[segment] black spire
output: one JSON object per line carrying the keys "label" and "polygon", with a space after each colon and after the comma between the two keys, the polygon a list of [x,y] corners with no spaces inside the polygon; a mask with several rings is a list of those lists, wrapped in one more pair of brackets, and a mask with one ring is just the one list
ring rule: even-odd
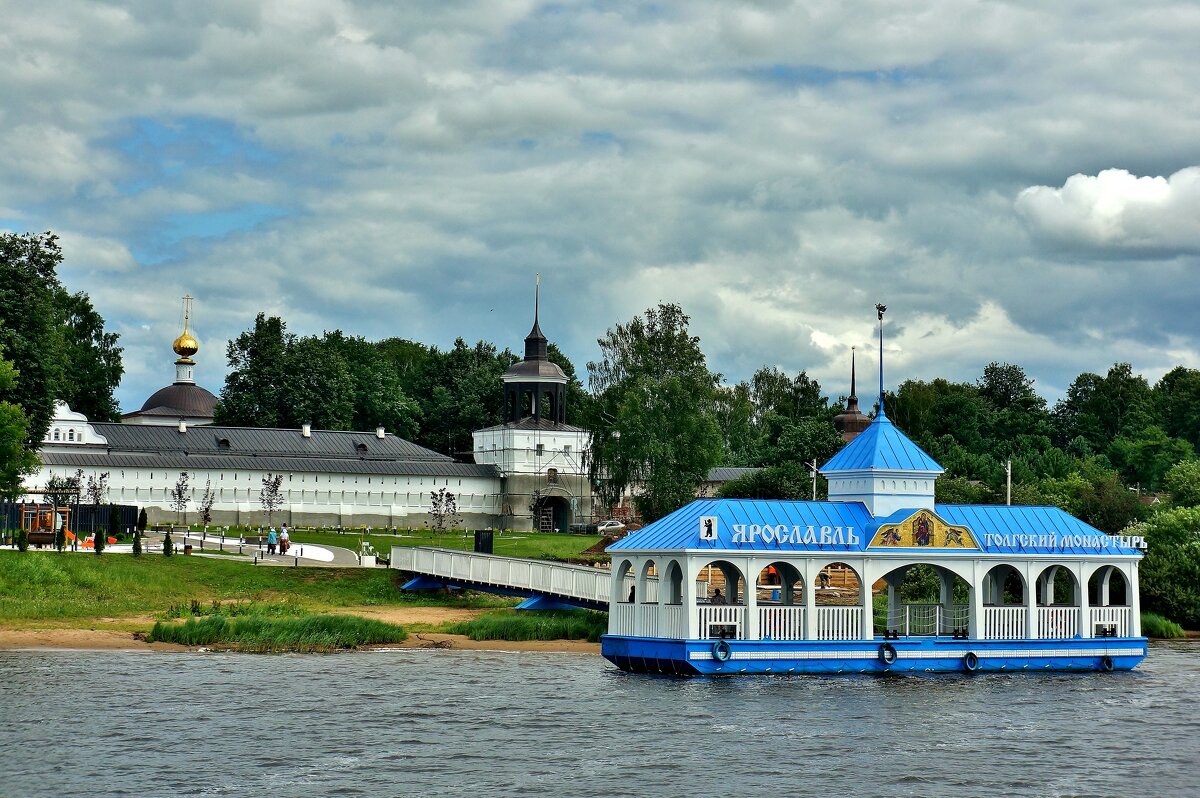
{"label": "black spire", "polygon": [[847,442],[855,437],[870,424],[870,418],[862,414],[859,408],[856,392],[856,383],[855,350],[852,346],[852,368],[851,393],[847,400],[845,411],[834,418],[834,426],[842,436],[843,440]]}
{"label": "black spire", "polygon": [[547,359],[547,340],[541,330],[538,322],[540,293],[540,273],[535,278],[535,316],[532,329],[525,339],[525,351],[524,360],[529,361],[543,361]]}

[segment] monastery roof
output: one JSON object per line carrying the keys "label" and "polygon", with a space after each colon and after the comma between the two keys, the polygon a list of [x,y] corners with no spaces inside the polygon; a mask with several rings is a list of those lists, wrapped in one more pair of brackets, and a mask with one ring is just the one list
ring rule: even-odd
{"label": "monastery roof", "polygon": [[755,467],[714,467],[709,470],[705,481],[710,482],[725,482],[733,480],[750,473],[756,472],[762,469]]}
{"label": "monastery roof", "polygon": [[107,439],[107,450],[114,453],[176,454],[190,456],[208,454],[223,457],[242,456],[366,460],[381,460],[411,462],[454,462],[452,458],[390,434],[380,438],[373,432],[312,430],[310,437],[304,437],[300,429],[217,426],[192,426],[182,433],[174,426],[137,425],[97,422],[91,426]]}
{"label": "monastery roof", "polygon": [[76,467],[96,466],[108,469],[158,468],[172,470],[226,469],[231,470],[372,475],[496,478],[499,474],[494,466],[458,463],[447,458],[443,461],[427,461],[273,456],[193,454],[176,452],[154,453],[106,452],[105,448],[82,446],[67,452],[44,452],[39,456],[45,465]]}
{"label": "monastery roof", "polygon": [[866,470],[903,470],[940,473],[945,470],[892,423],[882,411],[870,425],[829,460],[820,470],[822,474],[829,472]]}
{"label": "monastery roof", "polygon": [[[880,528],[903,526],[923,512],[920,508],[903,509],[885,518],[874,518],[862,503],[729,499],[700,499],[632,533],[607,548],[609,552],[707,550],[719,553],[747,554],[772,552],[855,553],[866,551],[905,551],[930,556],[983,553],[1020,555],[1063,554],[1137,555],[1139,551],[1055,507],[988,505],[936,505],[931,513],[945,525],[965,528],[974,539],[975,547],[965,535],[966,545],[948,549],[937,542],[921,547],[903,542],[885,546],[873,540]],[[715,518],[715,540],[701,540],[704,518]]]}

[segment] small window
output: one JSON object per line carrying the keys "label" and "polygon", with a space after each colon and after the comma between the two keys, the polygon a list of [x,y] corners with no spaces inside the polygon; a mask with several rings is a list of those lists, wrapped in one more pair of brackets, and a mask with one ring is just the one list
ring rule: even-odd
{"label": "small window", "polygon": [[570,455],[571,453],[571,445],[569,444],[565,444],[563,450],[565,455]]}
{"label": "small window", "polygon": [[231,444],[229,438],[222,438],[218,440],[218,448],[222,450],[227,450],[231,448]]}
{"label": "small window", "polygon": [[553,484],[557,483],[558,470],[554,468],[549,468],[546,473],[547,478],[547,482]]}
{"label": "small window", "polygon": [[74,441],[75,437],[75,433],[73,429],[72,429],[68,431],[68,436],[67,440],[70,441]]}
{"label": "small window", "polygon": [[361,442],[356,445],[356,449],[359,454],[365,454],[368,449],[367,445]]}
{"label": "small window", "polygon": [[544,444],[539,443],[536,447],[536,456],[540,457],[544,455]]}
{"label": "small window", "polygon": [[60,439],[60,431],[56,428],[53,433],[53,440],[55,441],[59,441]]}

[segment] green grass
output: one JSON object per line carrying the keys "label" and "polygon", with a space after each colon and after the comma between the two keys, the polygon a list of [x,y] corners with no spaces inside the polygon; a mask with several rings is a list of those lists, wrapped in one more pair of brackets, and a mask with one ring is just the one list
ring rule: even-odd
{"label": "green grass", "polygon": [[233,601],[285,601],[307,610],[325,610],[356,606],[424,606],[487,607],[511,606],[513,600],[469,593],[464,596],[401,594],[399,573],[388,569],[360,569],[265,567],[222,558],[109,555],[0,551],[0,622],[11,626],[23,621],[77,621],[81,619],[166,614],[173,605]]}
{"label": "green grass", "polygon": [[1185,632],[1182,626],[1154,613],[1144,612],[1141,615],[1141,626],[1142,634],[1147,637],[1164,639],[1185,637]]}
{"label": "green grass", "polygon": [[280,618],[254,614],[233,618],[218,614],[191,619],[181,624],[160,622],[155,624],[147,639],[152,642],[163,642],[194,646],[236,646],[239,650],[260,653],[283,652],[324,652],[375,644],[399,643],[408,637],[403,627],[371,619],[340,615],[308,615],[297,618]]}
{"label": "green grass", "polygon": [[608,618],[607,613],[582,610],[574,611],[559,611],[510,610],[489,613],[473,620],[445,625],[446,633],[466,635],[473,640],[496,640],[519,641],[542,640],[585,639],[591,642],[599,642],[600,636],[607,632]]}

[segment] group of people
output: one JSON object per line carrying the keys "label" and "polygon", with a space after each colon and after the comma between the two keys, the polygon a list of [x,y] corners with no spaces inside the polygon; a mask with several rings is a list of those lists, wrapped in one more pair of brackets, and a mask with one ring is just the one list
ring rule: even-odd
{"label": "group of people", "polygon": [[[267,553],[273,555],[277,552],[282,555],[286,553],[290,547],[290,539],[287,525],[283,524],[281,530],[278,534],[273,526],[269,529],[266,539]],[[260,546],[262,541],[262,537],[260,533]]]}

